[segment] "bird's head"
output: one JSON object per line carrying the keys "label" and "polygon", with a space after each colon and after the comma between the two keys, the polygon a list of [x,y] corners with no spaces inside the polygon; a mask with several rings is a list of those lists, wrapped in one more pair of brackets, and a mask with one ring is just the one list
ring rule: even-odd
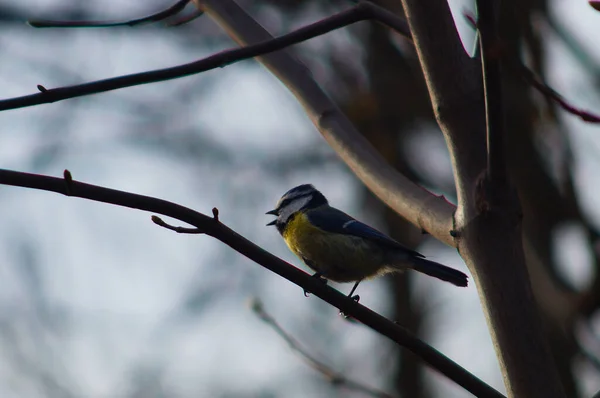
{"label": "bird's head", "polygon": [[265,214],[278,216],[276,217],[278,218],[266,225],[275,225],[279,227],[285,226],[286,224],[294,214],[324,205],[329,203],[322,193],[315,189],[313,185],[309,184],[304,184],[295,187],[286,192],[278,201],[275,208]]}

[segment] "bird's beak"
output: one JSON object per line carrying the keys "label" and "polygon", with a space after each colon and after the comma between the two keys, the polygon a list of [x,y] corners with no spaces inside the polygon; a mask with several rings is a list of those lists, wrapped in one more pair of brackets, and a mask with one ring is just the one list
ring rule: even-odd
{"label": "bird's beak", "polygon": [[[278,216],[278,210],[276,209],[269,211],[264,214]],[[277,220],[273,220],[273,221],[265,225],[270,226],[271,226],[275,225]]]}

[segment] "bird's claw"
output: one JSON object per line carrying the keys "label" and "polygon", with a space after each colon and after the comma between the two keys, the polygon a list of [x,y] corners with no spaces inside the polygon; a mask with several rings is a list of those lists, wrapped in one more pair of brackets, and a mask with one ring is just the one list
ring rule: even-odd
{"label": "bird's claw", "polygon": [[360,296],[358,295],[353,295],[355,296],[351,296],[350,298],[357,303],[360,301]]}

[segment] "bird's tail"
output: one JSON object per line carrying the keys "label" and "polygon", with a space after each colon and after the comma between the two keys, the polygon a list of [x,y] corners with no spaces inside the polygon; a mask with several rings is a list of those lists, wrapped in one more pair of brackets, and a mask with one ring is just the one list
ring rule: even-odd
{"label": "bird's tail", "polygon": [[415,270],[425,274],[453,284],[457,286],[464,287],[468,286],[468,279],[467,275],[460,271],[426,259],[418,257],[413,257],[412,263]]}

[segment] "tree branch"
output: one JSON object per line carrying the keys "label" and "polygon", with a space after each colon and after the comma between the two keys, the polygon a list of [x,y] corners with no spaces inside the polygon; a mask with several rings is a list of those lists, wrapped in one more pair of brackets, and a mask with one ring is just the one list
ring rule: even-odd
{"label": "tree branch", "polygon": [[290,46],[325,34],[360,21],[374,19],[391,26],[399,32],[409,36],[408,28],[404,22],[395,17],[390,13],[370,3],[362,3],[357,6],[324,19],[277,38],[271,36],[250,47],[227,50],[200,60],[178,66],[122,76],[75,85],[49,89],[42,85],[38,85],[39,93],[18,97],[0,100],[0,111],[56,102],[71,98],[115,90],[122,88],[180,78],[227,66],[231,64],[283,49]]}
{"label": "tree branch", "polygon": [[[504,43],[498,38],[493,49],[493,56],[498,57],[502,57],[509,69],[514,73],[519,75],[529,84],[549,100],[557,104],[565,111],[578,117],[582,120],[589,123],[600,123],[600,116],[594,113],[575,106],[571,104],[560,94],[539,77],[536,73],[529,68],[520,60],[505,56]],[[550,15],[547,15],[547,21],[561,39],[566,42],[568,48],[575,52],[578,56],[582,53],[580,48],[573,49],[572,46],[577,46],[573,41],[566,37],[565,33],[561,31],[553,20]],[[465,14],[466,19],[473,28],[477,28],[477,23],[474,16],[470,14]],[[590,61],[587,57],[583,62],[585,66],[589,68]]]}
{"label": "tree branch", "polygon": [[392,398],[391,395],[367,386],[363,384],[349,379],[341,373],[336,371],[310,354],[302,345],[287,332],[283,328],[270,314],[265,311],[263,305],[258,299],[253,299],[251,305],[253,312],[264,322],[268,325],[288,344],[291,349],[299,354],[308,364],[312,368],[320,373],[335,386],[344,386],[349,389],[378,398]]}
{"label": "tree branch", "polygon": [[0,184],[38,189],[115,205],[157,213],[174,218],[194,226],[198,231],[215,238],[253,261],[308,291],[339,309],[345,314],[383,335],[414,353],[431,366],[475,395],[481,397],[504,397],[500,393],[433,348],[417,338],[404,328],[392,322],[301,270],[271,254],[238,234],[219,221],[214,210],[212,218],[180,205],[160,199],[97,186],[76,181],[72,179],[66,170],[64,179],[0,169]]}
{"label": "tree branch", "polygon": [[102,27],[100,28],[126,26],[132,27],[146,23],[151,23],[160,21],[175,15],[184,9],[185,7],[191,0],[179,0],[170,7],[157,13],[144,17],[122,22],[94,21],[62,21],[40,20],[29,20],[28,24],[36,28],[65,28]]}
{"label": "tree branch", "polygon": [[564,397],[555,364],[549,353],[532,293],[523,253],[520,205],[514,192],[503,191],[503,201],[490,209],[486,193],[496,188],[488,186],[486,177],[487,155],[485,135],[486,127],[486,116],[482,85],[481,69],[477,60],[468,58],[462,47],[446,0],[402,0],[432,100],[435,113],[447,141],[453,165],[458,197],[458,206],[455,218],[458,250],[474,276],[509,397]]}

